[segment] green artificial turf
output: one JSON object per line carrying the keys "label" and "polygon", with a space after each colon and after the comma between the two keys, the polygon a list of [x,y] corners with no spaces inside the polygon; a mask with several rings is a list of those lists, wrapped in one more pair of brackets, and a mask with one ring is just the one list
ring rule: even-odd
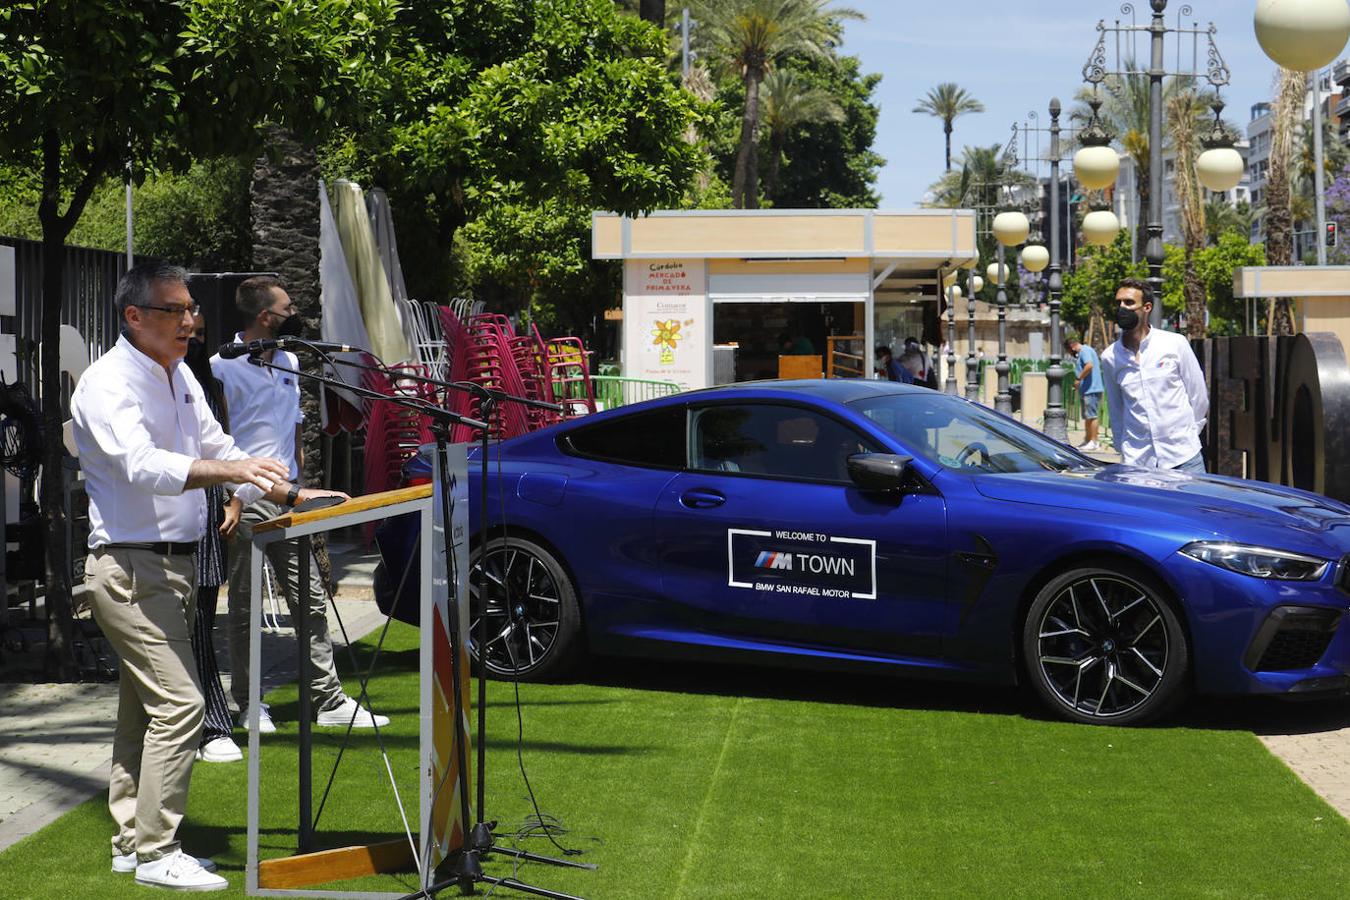
{"label": "green artificial turf", "polygon": [[[593,873],[526,864],[520,878],[591,898],[680,898],[957,896],[1344,897],[1350,884],[1350,826],[1263,748],[1249,730],[1197,713],[1159,727],[1123,730],[1049,722],[1014,692],[840,675],[825,676],[677,663],[596,665],[581,684],[521,686],[525,728],[524,759],[541,807],[569,830],[558,839],[601,867]],[[107,870],[111,822],[100,796],[0,855],[0,897],[153,897],[153,892]],[[216,858],[236,897],[244,893],[246,767],[198,764],[181,836],[188,851]],[[322,816],[319,844],[336,847],[402,832],[372,734],[363,733],[340,769],[338,788]],[[400,626],[391,632],[372,693],[378,708],[395,718],[385,737],[407,801],[416,796],[417,694],[415,632]],[[294,852],[295,806],[295,692],[292,686],[270,697],[282,731],[264,741],[264,856]],[[531,812],[515,757],[516,719],[510,684],[489,685],[488,816],[514,828]],[[414,879],[382,876],[327,888],[410,891]],[[326,733],[316,744],[317,797],[339,741]],[[544,840],[529,840],[529,850],[557,854]],[[510,866],[498,860],[488,871],[508,875]]]}

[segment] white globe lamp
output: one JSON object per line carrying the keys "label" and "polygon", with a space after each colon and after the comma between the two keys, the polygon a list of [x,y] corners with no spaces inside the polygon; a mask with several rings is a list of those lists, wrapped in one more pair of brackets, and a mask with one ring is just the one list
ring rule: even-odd
{"label": "white globe lamp", "polygon": [[1231,147],[1213,147],[1202,152],[1196,162],[1196,171],[1201,184],[1210,191],[1223,192],[1231,190],[1239,184],[1244,172],[1244,165],[1240,152]]}
{"label": "white globe lamp", "polygon": [[1049,250],[1042,244],[1028,244],[1021,252],[1021,265],[1032,273],[1039,273],[1047,267],[1049,262]]}
{"label": "white globe lamp", "polygon": [[1083,147],[1076,152],[1073,158],[1074,176],[1083,187],[1090,190],[1098,190],[1110,186],[1117,178],[1120,168],[1120,158],[1116,151],[1107,145],[1092,145]]}
{"label": "white globe lamp", "polygon": [[944,275],[942,283],[945,286],[949,286],[953,285],[957,282],[958,274],[958,270],[954,269]]}
{"label": "white globe lamp", "polygon": [[1004,246],[1012,246],[1022,243],[1028,236],[1030,229],[1029,221],[1026,215],[1019,211],[1008,211],[997,214],[992,223],[992,231],[998,242]]}
{"label": "white globe lamp", "polygon": [[972,292],[976,294],[982,291],[984,284],[984,279],[978,275],[974,275],[972,283]]}
{"label": "white globe lamp", "polygon": [[[996,261],[987,266],[986,271],[986,275],[990,282],[997,284],[1001,283],[1003,279],[1000,278],[999,267],[999,263]],[[1006,279],[1006,263],[1005,270],[1003,274]]]}
{"label": "white globe lamp", "polygon": [[1085,241],[1090,244],[1098,246],[1109,245],[1120,231],[1120,222],[1114,213],[1107,209],[1093,210],[1084,218],[1081,228]]}
{"label": "white globe lamp", "polygon": [[962,296],[962,288],[958,285],[952,285],[948,287],[948,295],[951,301],[959,300]]}
{"label": "white globe lamp", "polygon": [[1254,17],[1254,26],[1257,39],[1266,55],[1282,67],[1297,71],[1312,71],[1328,65],[1340,55],[1350,37],[1350,8],[1344,0],[1257,0]]}

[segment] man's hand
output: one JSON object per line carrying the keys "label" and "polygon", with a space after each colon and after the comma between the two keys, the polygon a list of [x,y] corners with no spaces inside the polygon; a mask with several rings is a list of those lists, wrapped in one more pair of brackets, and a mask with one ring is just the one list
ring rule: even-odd
{"label": "man's hand", "polygon": [[274,483],[286,481],[290,469],[279,460],[271,458],[249,458],[240,460],[198,459],[191,464],[185,490],[225,483],[242,484],[252,484],[265,491],[270,490]]}
{"label": "man's hand", "polygon": [[302,488],[299,493],[297,499],[297,505],[306,501],[322,497],[326,497],[335,496],[347,501],[351,499],[349,495],[343,492],[312,488]]}
{"label": "man's hand", "polygon": [[232,541],[241,518],[243,503],[238,497],[233,497],[225,504],[223,521],[219,528],[219,531],[225,541]]}

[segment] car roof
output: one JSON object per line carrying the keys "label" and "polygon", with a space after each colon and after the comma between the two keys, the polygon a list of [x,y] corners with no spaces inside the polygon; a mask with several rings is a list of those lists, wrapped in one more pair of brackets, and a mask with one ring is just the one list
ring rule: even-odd
{"label": "car roof", "polygon": [[689,400],[728,399],[747,396],[762,396],[766,393],[771,394],[819,399],[844,404],[870,397],[919,393],[933,394],[930,388],[888,381],[858,378],[832,379],[769,380],[744,382],[687,392],[676,396]]}

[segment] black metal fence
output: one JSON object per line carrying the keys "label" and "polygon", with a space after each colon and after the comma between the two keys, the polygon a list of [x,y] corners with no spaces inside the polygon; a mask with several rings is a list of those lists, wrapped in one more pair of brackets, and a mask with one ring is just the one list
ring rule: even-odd
{"label": "black metal fence", "polygon": [[[119,333],[113,301],[117,282],[127,268],[125,255],[115,252],[67,246],[63,263],[65,269],[61,321],[77,330],[83,339],[91,363],[115,343]],[[35,399],[40,400],[39,362],[41,349],[42,281],[43,250],[40,242],[0,236],[0,245],[15,248],[16,303],[14,318],[0,329],[16,336],[17,378],[27,384]],[[63,378],[63,410],[68,411],[71,384],[68,378]]]}

